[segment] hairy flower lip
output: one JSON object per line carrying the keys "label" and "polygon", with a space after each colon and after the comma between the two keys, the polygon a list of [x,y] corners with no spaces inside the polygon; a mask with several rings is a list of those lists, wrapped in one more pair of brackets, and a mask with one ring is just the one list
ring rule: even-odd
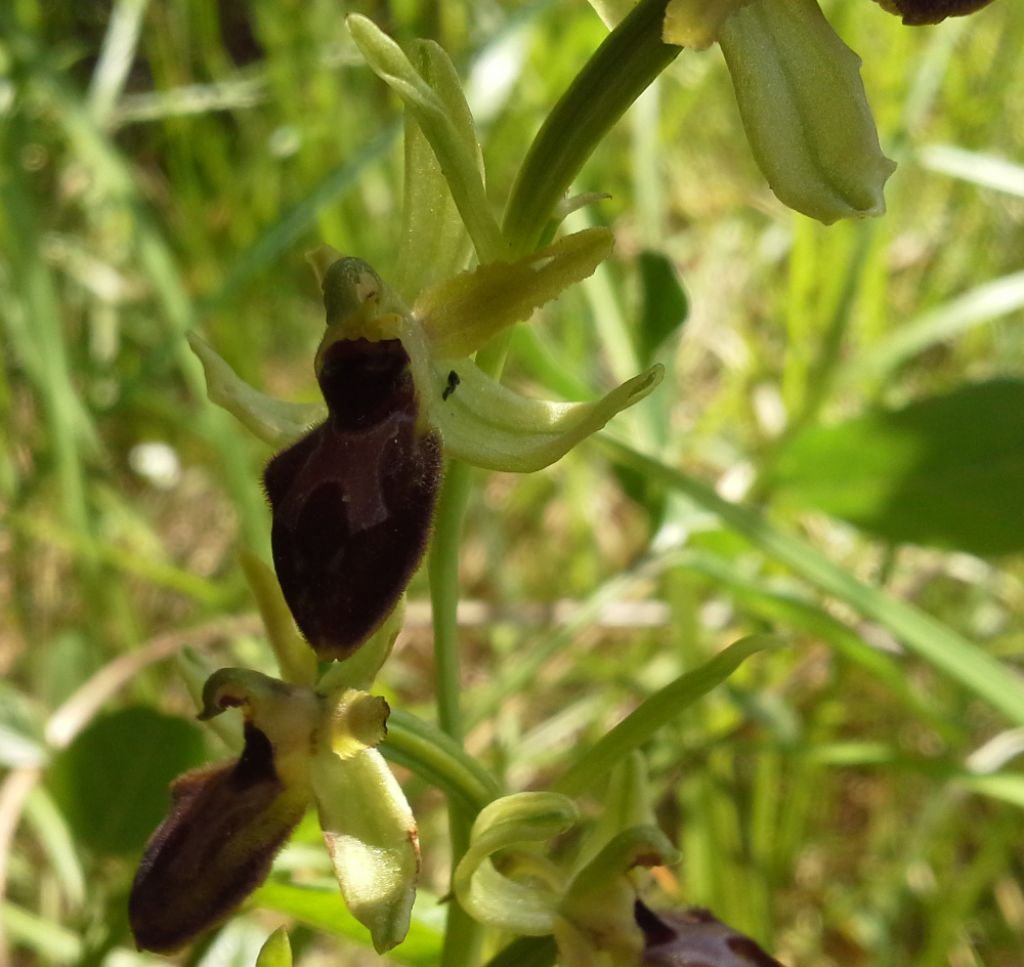
{"label": "hairy flower lip", "polygon": [[993,0],[875,0],[887,12],[902,17],[902,24],[909,26],[918,26],[935,25],[950,17],[966,16],[974,13],[989,5]]}
{"label": "hairy flower lip", "polygon": [[375,747],[384,737],[389,709],[385,700],[353,686],[370,670],[364,664],[347,683],[340,674],[326,691],[285,683],[248,669],[226,668],[212,674],[203,688],[202,717],[207,720],[230,708],[241,707],[245,720],[245,745],[238,759],[183,774],[171,786],[171,808],[144,850],[129,897],[129,923],[139,948],[172,954],[226,918],[268,876],[274,858],[310,805],[315,804],[339,884],[353,915],[369,929],[376,949],[381,952],[401,942],[407,932],[419,863],[416,822],[394,776]]}

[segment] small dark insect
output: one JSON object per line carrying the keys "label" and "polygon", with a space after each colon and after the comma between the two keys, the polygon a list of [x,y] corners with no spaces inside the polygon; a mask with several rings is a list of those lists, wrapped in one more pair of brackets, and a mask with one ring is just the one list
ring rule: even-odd
{"label": "small dark insect", "polygon": [[432,520],[442,465],[439,436],[419,426],[419,407],[408,355],[399,339],[374,341],[359,338],[335,340],[323,350],[318,378],[329,414],[325,422],[271,460],[263,477],[273,514],[272,553],[278,580],[297,625],[322,660],[337,660],[351,654],[390,613],[423,556]]}
{"label": "small dark insect", "polygon": [[446,387],[442,393],[442,400],[445,401],[454,393],[461,381],[456,371],[452,370],[448,373]]}

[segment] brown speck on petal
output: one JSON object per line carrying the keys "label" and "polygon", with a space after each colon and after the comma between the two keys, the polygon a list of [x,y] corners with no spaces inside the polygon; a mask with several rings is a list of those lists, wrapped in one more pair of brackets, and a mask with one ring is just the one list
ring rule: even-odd
{"label": "brown speck on petal", "polygon": [[645,938],[644,957],[642,963],[648,967],[784,967],[752,940],[720,921],[709,910],[698,908],[656,914],[638,899],[634,909],[635,919]]}
{"label": "brown speck on petal", "polygon": [[267,876],[274,857],[301,818],[311,797],[308,789],[290,789],[282,783],[274,767],[272,746],[264,733],[250,724],[246,726],[244,751],[238,761],[185,773],[171,785],[171,811],[147,844],[129,897],[129,920],[138,948],[164,953],[174,952],[228,915]]}

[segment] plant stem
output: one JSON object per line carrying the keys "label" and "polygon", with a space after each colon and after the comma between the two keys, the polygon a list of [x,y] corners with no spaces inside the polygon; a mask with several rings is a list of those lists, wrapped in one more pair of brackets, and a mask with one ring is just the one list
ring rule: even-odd
{"label": "plant stem", "polygon": [[380,749],[386,758],[405,766],[450,795],[458,795],[468,810],[475,812],[499,795],[499,787],[493,777],[462,749],[461,745],[428,723],[401,709],[394,709],[388,719],[388,737]]}
{"label": "plant stem", "polygon": [[641,0],[628,16],[611,32],[554,107],[535,138],[521,168],[507,206],[503,230],[514,257],[534,250],[555,208],[594,149],[632,103],[682,50],[661,40],[661,36],[667,0]]}

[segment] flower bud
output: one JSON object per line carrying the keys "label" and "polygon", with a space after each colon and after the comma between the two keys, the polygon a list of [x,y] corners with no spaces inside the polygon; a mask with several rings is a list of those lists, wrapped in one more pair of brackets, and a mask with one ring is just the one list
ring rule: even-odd
{"label": "flower bud", "polygon": [[814,0],[757,0],[735,11],[722,26],[718,37],[732,77],[740,112],[753,153],[775,194],[788,206],[828,225],[839,218],[878,215],[884,212],[883,186],[896,165],[883,155],[859,73],[860,58],[837,37]]}

